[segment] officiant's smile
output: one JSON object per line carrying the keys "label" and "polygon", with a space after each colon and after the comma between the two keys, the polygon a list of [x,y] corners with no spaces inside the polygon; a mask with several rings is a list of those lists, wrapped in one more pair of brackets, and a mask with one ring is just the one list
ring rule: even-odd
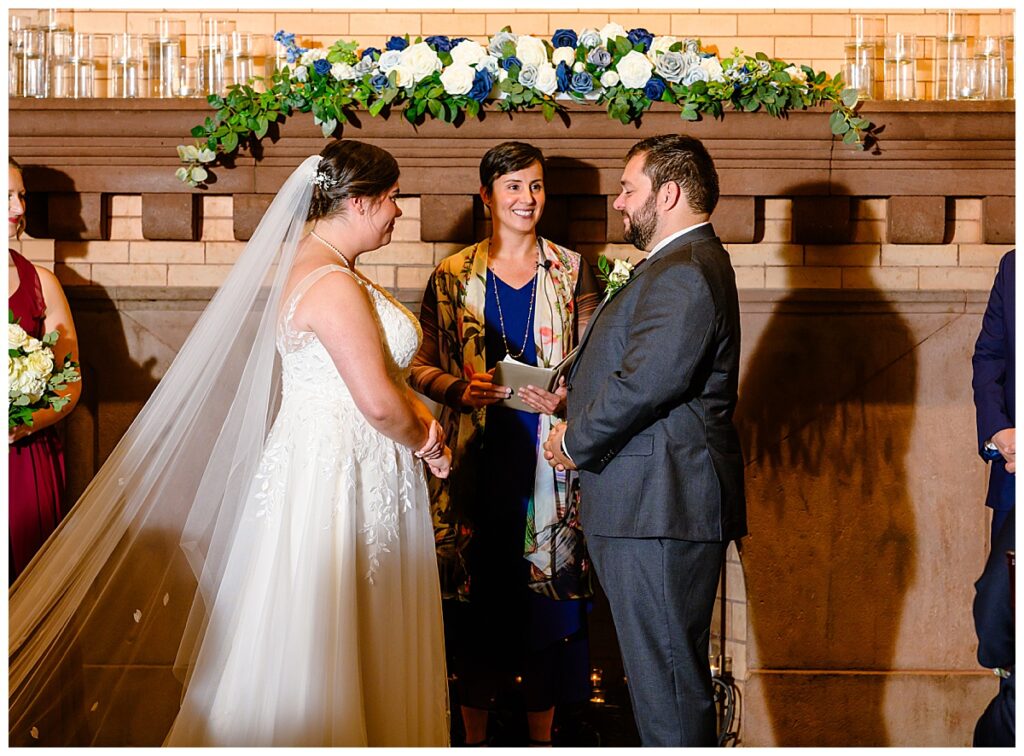
{"label": "officiant's smile", "polygon": [[543,168],[538,162],[527,167],[504,175],[497,179],[489,190],[483,186],[481,193],[484,204],[489,206],[492,216],[492,223],[499,223],[519,233],[531,233],[539,221],[543,213],[546,200],[543,176]]}

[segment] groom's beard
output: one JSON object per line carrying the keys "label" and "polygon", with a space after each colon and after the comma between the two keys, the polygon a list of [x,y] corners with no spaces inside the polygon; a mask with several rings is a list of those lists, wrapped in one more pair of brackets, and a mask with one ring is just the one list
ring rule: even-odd
{"label": "groom's beard", "polygon": [[624,235],[625,240],[641,251],[646,251],[657,229],[656,197],[653,192],[644,204],[633,214],[624,214],[629,221],[629,225]]}

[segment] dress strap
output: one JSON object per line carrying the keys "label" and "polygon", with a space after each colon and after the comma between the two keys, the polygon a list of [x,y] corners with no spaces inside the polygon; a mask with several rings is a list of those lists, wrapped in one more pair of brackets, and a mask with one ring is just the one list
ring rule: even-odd
{"label": "dress strap", "polygon": [[283,309],[282,325],[289,325],[299,302],[312,286],[327,274],[337,271],[345,273],[354,279],[360,286],[364,286],[363,279],[345,266],[334,264],[329,264],[312,270],[298,282],[286,300],[286,305]]}
{"label": "dress strap", "polygon": [[42,291],[41,280],[34,264],[16,250],[8,249],[15,266],[19,279],[19,285],[16,291],[9,293],[9,307],[15,301],[20,304],[13,309],[27,308],[29,317],[33,319],[40,320],[45,317],[46,306]]}

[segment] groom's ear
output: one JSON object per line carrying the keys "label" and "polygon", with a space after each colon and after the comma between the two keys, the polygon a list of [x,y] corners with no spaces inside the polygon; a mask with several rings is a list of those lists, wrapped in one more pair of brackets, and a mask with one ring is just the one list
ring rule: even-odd
{"label": "groom's ear", "polygon": [[667,212],[677,209],[679,203],[686,203],[685,198],[678,183],[674,181],[666,181],[658,190],[657,202],[661,209]]}

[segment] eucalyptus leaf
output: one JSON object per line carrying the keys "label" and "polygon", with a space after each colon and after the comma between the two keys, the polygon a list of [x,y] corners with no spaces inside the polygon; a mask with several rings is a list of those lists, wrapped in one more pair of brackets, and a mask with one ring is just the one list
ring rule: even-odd
{"label": "eucalyptus leaf", "polygon": [[857,104],[859,96],[859,91],[854,88],[844,89],[841,95],[841,99],[844,105],[852,109]]}

